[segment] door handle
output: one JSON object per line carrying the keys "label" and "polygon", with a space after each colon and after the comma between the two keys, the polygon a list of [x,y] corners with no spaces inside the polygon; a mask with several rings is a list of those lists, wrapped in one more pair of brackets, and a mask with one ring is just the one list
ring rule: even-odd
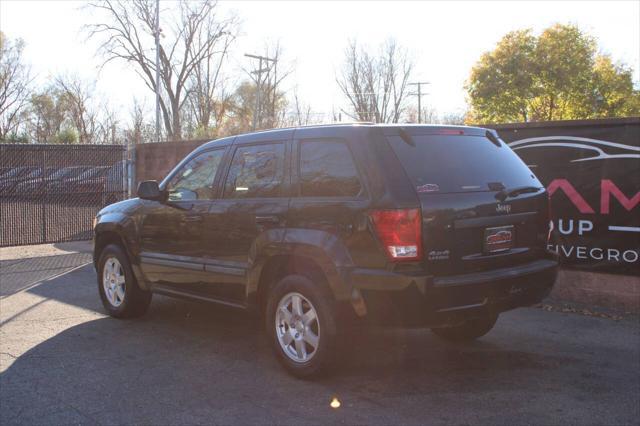
{"label": "door handle", "polygon": [[264,216],[257,216],[256,215],[255,220],[257,224],[277,224],[281,221],[280,220],[277,216],[273,215],[268,215]]}

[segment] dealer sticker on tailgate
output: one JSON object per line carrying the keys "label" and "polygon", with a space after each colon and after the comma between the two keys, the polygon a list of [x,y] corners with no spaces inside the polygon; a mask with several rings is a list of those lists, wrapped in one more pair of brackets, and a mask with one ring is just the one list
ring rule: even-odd
{"label": "dealer sticker on tailgate", "polygon": [[509,250],[513,247],[513,243],[515,238],[515,231],[513,225],[508,226],[485,228],[483,247],[485,253],[495,253]]}

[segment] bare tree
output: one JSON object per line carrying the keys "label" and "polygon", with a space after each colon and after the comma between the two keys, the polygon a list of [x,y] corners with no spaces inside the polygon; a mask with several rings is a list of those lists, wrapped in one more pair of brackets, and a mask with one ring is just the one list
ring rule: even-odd
{"label": "bare tree", "polygon": [[294,91],[293,100],[294,100],[293,105],[295,121],[296,125],[300,126],[307,125],[311,123],[311,117],[312,113],[311,110],[311,106],[300,101],[298,94],[297,89]]}
{"label": "bare tree", "polygon": [[123,132],[120,126],[120,121],[118,118],[118,114],[108,105],[104,104],[100,109],[99,113],[97,116],[95,132],[92,143],[99,144],[121,144],[125,143]]}
{"label": "bare tree", "polygon": [[17,133],[18,129],[25,119],[25,109],[28,105],[30,94],[30,85],[32,81],[30,74],[30,69],[22,62],[22,55],[24,47],[24,42],[19,39],[12,42],[5,37],[4,33],[0,32],[0,140],[4,139],[11,134]]}
{"label": "bare tree", "polygon": [[414,106],[410,106],[406,108],[405,114],[404,121],[408,123],[418,123],[419,121],[426,124],[435,124],[439,123],[439,118],[436,109],[427,105],[427,106],[422,107],[422,116],[420,120],[418,120],[418,109]]}
{"label": "bare tree", "polygon": [[[225,118],[218,135],[232,135],[251,131],[253,127],[253,118],[256,104],[257,90],[256,84],[252,81],[246,80],[241,83],[235,90],[231,99],[228,114]],[[275,120],[276,124],[272,125],[272,117],[268,116],[259,122],[259,129],[272,128],[279,127],[284,121],[286,113],[286,99],[283,92],[277,92]],[[268,100],[261,97],[260,104],[264,107],[263,111],[267,109]],[[268,88],[263,87],[262,90],[266,92]]]}
{"label": "bare tree", "polygon": [[440,124],[455,125],[464,125],[467,116],[467,112],[455,112],[453,113],[449,113],[442,116],[440,120]]}
{"label": "bare tree", "polygon": [[[454,125],[461,125],[465,124],[466,112],[457,112],[453,113],[439,114],[437,110],[429,105],[423,107],[422,116],[422,123],[429,124]],[[410,123],[418,123],[418,115],[417,108],[412,106],[407,108],[404,122]]]}
{"label": "bare tree", "polygon": [[142,141],[144,125],[144,114],[143,105],[141,105],[137,99],[134,99],[134,104],[130,116],[130,126],[125,132],[127,141],[136,144],[141,143]]}
{"label": "bare tree", "polygon": [[405,50],[398,46],[395,40],[389,39],[382,45],[378,54],[373,54],[358,45],[356,41],[351,41],[345,52],[345,62],[341,73],[336,79],[338,85],[350,104],[351,110],[342,110],[349,116],[360,121],[372,121],[384,123],[395,123],[399,122],[405,109],[405,102],[408,92],[407,86],[413,68],[413,64]]}
{"label": "bare tree", "polygon": [[286,115],[281,125],[294,127],[295,126],[304,126],[326,122],[327,118],[330,121],[331,114],[313,111],[311,105],[300,98],[297,88],[295,88],[288,104]]}
{"label": "bare tree", "polygon": [[200,132],[200,136],[216,136],[216,130],[227,112],[232,94],[228,89],[228,79],[223,76],[222,69],[230,47],[236,36],[237,21],[234,16],[228,20],[218,21],[214,13],[207,17],[207,22],[198,31],[195,44],[201,45],[205,43],[200,40],[213,34],[223,34],[215,44],[209,46],[209,51],[201,60],[197,62],[188,81],[188,96],[191,109],[191,114],[195,121],[195,128]]}
{"label": "bare tree", "polygon": [[123,143],[129,143],[136,144],[153,141],[154,136],[154,127],[148,118],[149,115],[145,104],[134,98],[132,107],[129,114],[129,120],[123,130]]}
{"label": "bare tree", "polygon": [[59,75],[51,79],[51,83],[40,91],[32,95],[29,102],[28,115],[28,123],[25,127],[31,140],[37,143],[70,143],[93,144],[109,144],[120,143],[121,139],[119,132],[117,114],[106,102],[99,100],[103,98],[95,95],[93,83],[84,81],[74,75]]}
{"label": "bare tree", "polygon": [[134,98],[133,106],[130,112],[130,121],[128,126],[125,132],[125,140],[129,143],[137,144],[142,142],[143,132],[145,121],[144,107],[138,100]]}
{"label": "bare tree", "polygon": [[94,105],[93,92],[93,86],[82,81],[76,76],[61,76],[55,77],[53,84],[54,89],[63,105],[65,112],[66,118],[77,132],[78,136],[78,143],[85,144],[96,143],[95,139],[99,124],[98,121],[98,108]]}
{"label": "bare tree", "polygon": [[[229,43],[235,37],[237,26],[237,18],[217,19],[217,2],[213,0],[194,2],[183,0],[179,1],[177,13],[168,13],[169,18],[164,21],[165,27],[156,30],[155,19],[155,0],[134,0],[128,1],[104,0],[88,4],[91,9],[103,12],[107,15],[107,21],[88,25],[87,30],[90,38],[98,38],[102,40],[99,51],[105,59],[105,64],[113,60],[121,60],[135,65],[135,70],[151,91],[161,93],[160,105],[167,139],[180,139],[182,135],[182,109],[189,97],[188,89],[189,83],[199,67],[201,74],[201,82],[206,73],[208,79],[218,71]],[[162,37],[159,49],[160,62],[159,69],[161,87],[156,87],[155,73],[156,69],[154,43],[156,31],[162,31]],[[202,92],[210,93],[216,87],[210,79],[208,84],[202,87]],[[206,61],[216,57],[221,62],[211,64],[207,70]]]}

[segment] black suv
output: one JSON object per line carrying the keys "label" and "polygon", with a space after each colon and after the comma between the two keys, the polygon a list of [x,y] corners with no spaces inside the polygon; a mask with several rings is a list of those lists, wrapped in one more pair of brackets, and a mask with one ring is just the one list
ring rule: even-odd
{"label": "black suv", "polygon": [[435,334],[449,340],[470,340],[488,333],[502,311],[539,302],[552,288],[557,272],[557,259],[546,249],[550,236],[548,195],[542,184],[493,130],[469,127],[354,124],[273,130],[225,138],[204,144],[183,159],[162,182],[148,181],[140,183],[137,198],[113,204],[100,211],[96,218],[94,258],[101,300],[110,315],[121,318],[139,316],[147,310],[152,293],[210,301],[260,313],[276,354],[287,369],[298,377],[315,374],[328,364],[339,326],[356,322],[431,328]]}

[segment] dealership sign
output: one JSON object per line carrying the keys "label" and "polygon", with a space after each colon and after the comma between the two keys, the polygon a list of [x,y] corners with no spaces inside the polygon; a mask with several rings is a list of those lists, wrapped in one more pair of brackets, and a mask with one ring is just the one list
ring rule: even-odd
{"label": "dealership sign", "polygon": [[612,120],[536,124],[532,125],[512,125],[496,127],[501,136],[534,172],[547,187],[551,202],[554,239],[548,248],[558,253],[564,265],[640,276],[640,120]]}

